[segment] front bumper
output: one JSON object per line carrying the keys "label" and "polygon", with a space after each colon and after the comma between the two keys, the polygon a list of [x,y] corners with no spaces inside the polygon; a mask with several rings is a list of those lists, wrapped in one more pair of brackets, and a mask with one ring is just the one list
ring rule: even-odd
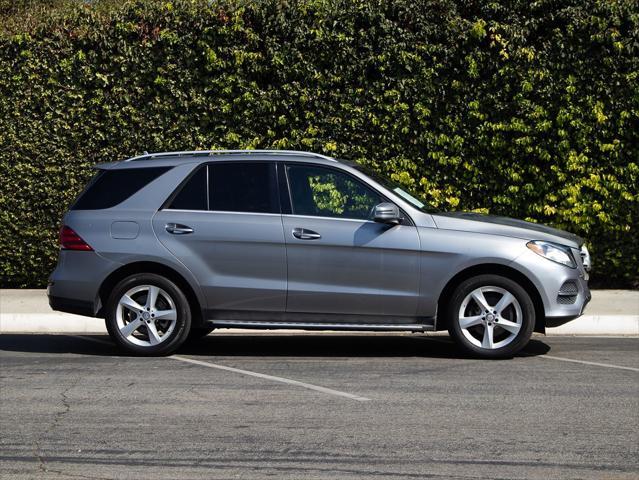
{"label": "front bumper", "polygon": [[573,255],[577,263],[577,268],[570,268],[543,258],[531,251],[527,251],[513,262],[535,285],[540,295],[544,310],[544,326],[550,328],[562,325],[581,316],[591,299],[591,295],[588,283],[588,274],[580,260],[579,250],[574,250]]}
{"label": "front bumper", "polygon": [[580,313],[575,315],[561,316],[550,317],[548,316],[545,317],[545,327],[550,328],[558,327],[575,319],[580,317],[588,304],[591,300],[592,296],[588,290],[588,293],[584,303],[582,305]]}

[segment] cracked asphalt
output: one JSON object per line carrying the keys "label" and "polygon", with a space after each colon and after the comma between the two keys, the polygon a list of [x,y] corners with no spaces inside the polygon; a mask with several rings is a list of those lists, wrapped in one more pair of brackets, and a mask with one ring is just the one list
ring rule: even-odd
{"label": "cracked asphalt", "polygon": [[0,479],[90,478],[95,479],[219,479],[239,478],[344,479],[364,478],[527,479],[639,479],[639,338],[535,337],[523,354],[511,360],[483,361],[463,357],[445,337],[404,334],[272,334],[264,335],[215,333],[180,350],[178,358],[137,358],[120,355],[105,336],[0,334]]}

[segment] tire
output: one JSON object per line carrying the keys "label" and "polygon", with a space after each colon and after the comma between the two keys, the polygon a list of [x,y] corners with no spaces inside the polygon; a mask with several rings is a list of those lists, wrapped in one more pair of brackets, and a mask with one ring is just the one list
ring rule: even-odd
{"label": "tire", "polygon": [[156,274],[143,273],[129,276],[115,286],[106,304],[106,327],[113,341],[126,352],[141,356],[163,356],[171,354],[181,346],[188,337],[191,325],[191,312],[187,298],[177,285],[166,278]]}
{"label": "tire", "polygon": [[216,327],[192,327],[187,338],[187,342],[195,341],[205,337],[211,333]]}
{"label": "tire", "polygon": [[496,275],[479,275],[462,282],[455,290],[447,305],[445,313],[449,332],[451,336],[464,351],[477,358],[508,358],[513,356],[529,343],[535,324],[535,309],[529,294],[516,282],[508,278]]}

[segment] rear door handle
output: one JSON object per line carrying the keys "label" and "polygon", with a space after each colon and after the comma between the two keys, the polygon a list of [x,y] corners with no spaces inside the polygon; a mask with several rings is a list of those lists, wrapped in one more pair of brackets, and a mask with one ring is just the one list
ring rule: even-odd
{"label": "rear door handle", "polygon": [[294,228],[292,233],[294,237],[303,240],[316,240],[321,238],[320,234],[314,231],[302,228]]}
{"label": "rear door handle", "polygon": [[170,233],[176,235],[192,234],[195,231],[190,227],[185,225],[173,223],[168,223],[165,227],[166,231]]}

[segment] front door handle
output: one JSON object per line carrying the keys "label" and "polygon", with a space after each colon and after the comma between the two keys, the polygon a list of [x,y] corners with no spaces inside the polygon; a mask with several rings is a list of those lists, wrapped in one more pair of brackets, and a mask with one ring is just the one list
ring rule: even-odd
{"label": "front door handle", "polygon": [[303,240],[316,240],[321,238],[320,234],[311,230],[306,229],[302,228],[294,228],[292,233],[294,237]]}
{"label": "front door handle", "polygon": [[168,223],[165,227],[166,231],[172,234],[179,235],[190,234],[194,232],[192,228],[185,225],[173,223]]}

